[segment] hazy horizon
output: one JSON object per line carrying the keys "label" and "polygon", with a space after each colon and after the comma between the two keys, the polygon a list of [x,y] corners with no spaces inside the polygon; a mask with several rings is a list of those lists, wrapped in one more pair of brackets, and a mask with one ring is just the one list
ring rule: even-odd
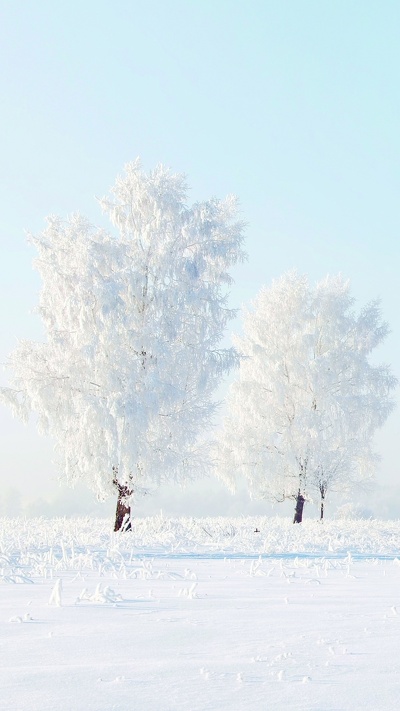
{"label": "hazy horizon", "polygon": [[[81,212],[96,224],[106,224],[94,197],[106,194],[125,164],[140,155],[146,171],[160,162],[187,175],[191,200],[238,194],[246,227],[248,262],[235,268],[229,305],[237,308],[253,299],[261,287],[291,268],[309,275],[311,283],[338,271],[350,279],[357,309],[379,296],[392,333],[374,358],[391,364],[394,374],[400,376],[400,330],[398,322],[398,281],[400,212],[398,208],[400,135],[397,129],[400,100],[398,79],[400,7],[397,2],[276,2],[257,0],[248,3],[232,0],[120,2],[112,7],[106,2],[58,3],[42,0],[34,4],[0,2],[0,52],[4,71],[0,80],[2,99],[2,182],[0,362],[4,363],[18,338],[40,340],[42,331],[35,309],[40,282],[32,267],[33,250],[27,243],[25,231],[39,232],[45,227],[45,215]],[[59,488],[51,442],[37,434],[33,423],[27,427],[12,419],[11,412],[1,405],[2,459],[0,515],[68,515],[103,511],[110,516],[115,502],[97,506],[94,495]],[[284,511],[263,502],[251,502],[245,492],[233,497],[217,482],[206,480],[182,491],[172,485],[137,504],[140,516],[163,511],[172,515],[229,515]],[[382,459],[376,478],[376,490],[362,495],[362,507],[378,518],[400,518],[400,489],[397,484],[399,409],[395,410],[375,440]],[[327,502],[328,519],[337,504]],[[239,316],[231,330],[241,329]],[[8,374],[3,372],[1,384],[7,384]]]}

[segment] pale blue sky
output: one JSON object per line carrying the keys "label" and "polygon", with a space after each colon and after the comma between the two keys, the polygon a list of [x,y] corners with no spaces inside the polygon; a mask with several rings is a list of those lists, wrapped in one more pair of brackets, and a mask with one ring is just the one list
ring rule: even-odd
{"label": "pale blue sky", "polygon": [[[34,1],[0,0],[1,192],[0,355],[2,362],[18,337],[39,337],[39,326],[29,311],[35,305],[38,281],[31,268],[32,253],[25,241],[24,230],[39,231],[47,214],[81,211],[97,223],[103,219],[93,197],[105,193],[126,162],[140,155],[146,169],[160,162],[188,175],[192,199],[238,194],[247,228],[248,264],[236,269],[231,303],[235,306],[254,297],[260,286],[293,266],[313,280],[340,271],[351,279],[353,292],[360,305],[378,296],[393,332],[379,355],[400,375],[400,326],[398,318],[400,113],[400,3],[388,1],[226,0]],[[11,487],[30,478],[30,497],[46,496],[46,483],[53,475],[50,445],[14,421],[3,407],[0,414],[4,448],[2,479]],[[378,478],[381,488],[375,514],[400,516],[400,489],[397,485],[399,413],[394,414],[377,440],[384,458]],[[181,497],[174,491],[157,498],[146,507],[165,505],[192,512],[190,492]],[[223,513],[224,492],[213,491],[216,509]]]}

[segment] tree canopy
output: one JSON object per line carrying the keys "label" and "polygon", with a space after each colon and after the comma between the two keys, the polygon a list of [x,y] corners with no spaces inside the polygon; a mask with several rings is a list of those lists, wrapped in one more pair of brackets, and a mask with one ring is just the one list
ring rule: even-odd
{"label": "tree canopy", "polygon": [[229,270],[242,257],[243,226],[237,219],[237,205],[234,197],[186,205],[187,191],[185,179],[160,166],[146,175],[137,161],[126,166],[125,174],[118,178],[110,196],[99,201],[114,227],[109,232],[95,227],[79,214],[65,220],[51,216],[43,233],[29,238],[39,253],[35,263],[43,282],[38,309],[45,327],[45,342],[22,341],[8,359],[12,374],[12,385],[0,393],[16,415],[26,420],[31,412],[37,413],[39,430],[54,437],[62,475],[71,485],[80,478],[103,499],[115,492],[116,485],[128,498],[172,477],[178,479],[192,476],[208,463],[202,438],[217,406],[213,397],[222,375],[230,369],[236,358],[234,349],[219,347],[227,323],[235,313],[227,307],[227,287],[231,281]]}
{"label": "tree canopy", "polygon": [[388,365],[372,365],[369,356],[388,334],[388,326],[382,320],[378,302],[373,302],[356,313],[348,282],[340,276],[328,277],[312,288],[305,277],[291,271],[274,282],[270,288],[263,288],[244,317],[244,335],[235,340],[242,357],[238,379],[233,383],[228,400],[228,411],[221,440],[221,476],[233,486],[236,472],[246,477],[252,495],[276,500],[293,499],[296,503],[295,521],[301,521],[304,501],[313,499],[317,491],[323,505],[327,491],[334,488],[344,491],[369,477],[377,460],[372,443],[373,434],[385,421],[394,406],[390,394],[396,383]]}

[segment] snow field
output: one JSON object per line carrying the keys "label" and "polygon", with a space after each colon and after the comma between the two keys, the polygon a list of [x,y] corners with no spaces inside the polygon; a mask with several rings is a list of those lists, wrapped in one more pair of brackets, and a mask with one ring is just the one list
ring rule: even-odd
{"label": "snow field", "polygon": [[[321,711],[393,710],[398,708],[400,659],[398,653],[400,630],[400,561],[394,556],[399,542],[400,524],[396,522],[350,522],[293,526],[283,519],[166,519],[157,517],[135,521],[132,534],[116,535],[110,532],[110,522],[84,520],[0,520],[0,711],[87,711],[239,711],[258,710]],[[286,545],[286,553],[272,549]]]}

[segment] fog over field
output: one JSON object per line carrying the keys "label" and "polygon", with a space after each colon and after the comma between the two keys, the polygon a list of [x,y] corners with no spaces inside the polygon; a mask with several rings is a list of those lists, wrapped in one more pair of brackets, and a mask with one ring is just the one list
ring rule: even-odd
{"label": "fog over field", "polygon": [[317,1],[313,0],[117,0],[0,2],[1,189],[0,266],[0,711],[393,711],[399,707],[400,563],[399,409],[400,347],[399,305],[400,5],[392,0]]}
{"label": "fog over field", "polygon": [[[79,211],[95,224],[109,228],[94,196],[104,196],[125,164],[140,155],[145,171],[160,163],[188,176],[190,203],[233,194],[238,195],[248,261],[234,268],[228,306],[240,309],[236,320],[230,323],[223,342],[229,348],[232,332],[242,331],[240,307],[254,299],[260,288],[294,267],[314,283],[329,274],[349,277],[357,308],[380,297],[383,317],[392,331],[372,358],[391,365],[394,375],[400,375],[400,333],[398,325],[399,191],[398,158],[399,85],[397,79],[399,6],[392,2],[318,3],[233,2],[228,1],[121,3],[111,9],[106,2],[57,4],[42,0],[36,4],[2,3],[0,56],[6,71],[1,75],[3,158],[1,162],[2,208],[0,283],[0,363],[4,363],[20,339],[42,340],[44,333],[36,309],[41,279],[31,266],[35,252],[26,240],[26,232],[41,233],[46,215],[59,215],[63,220]],[[0,511],[3,515],[46,515],[94,514],[111,517],[115,501],[101,505],[81,486],[71,491],[58,485],[60,466],[54,463],[54,442],[37,434],[34,419],[28,427],[12,419],[10,411],[1,406],[2,460]],[[135,503],[137,515],[163,513],[177,515],[289,514],[289,509],[250,499],[244,485],[234,497],[210,477],[183,488],[167,485]],[[360,514],[384,519],[400,517],[397,469],[399,458],[399,411],[394,412],[374,439],[381,459],[376,472],[376,489],[350,496]],[[326,514],[330,518],[350,498],[328,498]],[[215,395],[224,401],[233,371]],[[305,516],[317,516],[317,505],[306,504]],[[10,371],[2,373],[1,385],[9,385]],[[224,405],[216,420],[216,430],[224,413]]]}

